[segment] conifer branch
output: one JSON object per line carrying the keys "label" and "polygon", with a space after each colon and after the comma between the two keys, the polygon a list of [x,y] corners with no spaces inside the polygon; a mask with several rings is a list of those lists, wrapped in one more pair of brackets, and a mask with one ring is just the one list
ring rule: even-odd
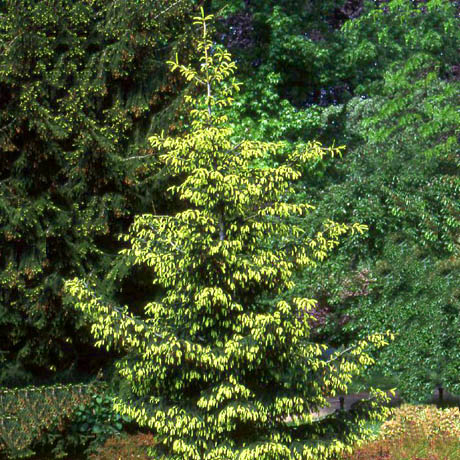
{"label": "conifer branch", "polygon": [[151,157],[154,155],[152,154],[147,154],[149,155],[134,156],[122,159],[121,161],[128,161],[136,159],[142,159],[146,158]]}
{"label": "conifer branch", "polygon": [[11,122],[1,128],[0,127],[0,132],[6,131],[9,127],[13,125],[16,120],[16,118],[14,118]]}
{"label": "conifer branch", "polygon": [[154,20],[158,19],[161,16],[166,13],[171,9],[177,5],[184,2],[186,0],[178,0],[171,5],[156,15],[153,19]]}

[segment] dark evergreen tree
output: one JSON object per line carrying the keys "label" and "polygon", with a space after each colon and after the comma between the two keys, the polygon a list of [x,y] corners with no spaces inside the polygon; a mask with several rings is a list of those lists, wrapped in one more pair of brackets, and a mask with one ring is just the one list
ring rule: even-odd
{"label": "dark evergreen tree", "polygon": [[[86,346],[86,334],[77,315],[63,304],[62,279],[71,276],[106,271],[114,251],[114,236],[128,225],[135,211],[152,210],[152,202],[158,202],[162,180],[145,137],[165,125],[178,106],[179,81],[166,72],[165,61],[178,50],[186,54],[193,1],[185,0],[175,2],[147,0],[44,1],[14,0],[1,3],[0,10],[0,226],[0,349],[7,362],[0,371],[0,383],[18,383],[26,377],[26,371],[47,376],[73,365],[89,369],[96,364],[93,349]],[[135,157],[144,157],[142,163]]]}

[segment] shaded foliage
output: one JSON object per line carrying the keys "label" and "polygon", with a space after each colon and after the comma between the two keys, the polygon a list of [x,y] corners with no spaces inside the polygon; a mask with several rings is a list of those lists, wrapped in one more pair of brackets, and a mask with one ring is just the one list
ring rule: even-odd
{"label": "shaded foliage", "polygon": [[50,2],[28,0],[3,2],[0,7],[0,146],[2,160],[0,167],[0,243],[1,247],[0,276],[0,348],[8,362],[0,372],[0,383],[24,383],[32,374],[50,377],[54,372],[75,366],[81,371],[93,371],[107,359],[88,346],[87,333],[78,316],[63,304],[62,278],[88,273],[101,274],[107,271],[116,245],[113,237],[130,223],[133,211],[152,209],[152,202],[160,202],[164,180],[153,162],[125,161],[132,157],[153,155],[145,136],[165,126],[176,109],[180,83],[165,72],[165,59],[176,51],[187,47],[191,2],[184,0],[171,5],[167,2],[141,1],[82,1],[54,0]]}
{"label": "shaded foliage", "polygon": [[[457,371],[460,355],[458,326],[460,307],[457,283],[459,275],[460,187],[458,145],[460,120],[458,110],[459,83],[449,75],[452,59],[458,21],[449,5],[444,3],[444,8],[434,8],[433,16],[446,15],[444,25],[445,35],[433,43],[425,37],[434,18],[428,19],[428,25],[407,31],[411,43],[417,43],[404,59],[395,59],[378,80],[368,86],[366,97],[354,97],[346,106],[347,113],[344,131],[353,147],[343,163],[332,169],[323,182],[324,188],[318,189],[317,204],[325,213],[334,208],[335,219],[357,219],[368,224],[371,230],[367,242],[357,241],[344,249],[334,262],[329,298],[335,305],[331,321],[335,326],[327,331],[335,340],[344,341],[348,335],[391,327],[400,336],[383,354],[379,363],[386,374],[396,373],[400,380],[400,390],[406,397],[419,400],[429,395],[435,385],[442,383],[455,392],[459,391]],[[351,291],[359,292],[361,288],[355,281],[358,273],[366,273],[367,288],[359,296],[350,295],[350,284],[356,283]],[[390,30],[407,14],[407,10],[394,10]],[[360,20],[365,24],[392,13],[390,9],[371,17],[362,16]],[[444,42],[443,54],[431,54],[422,45],[435,47]],[[424,16],[414,16],[417,21],[429,16],[429,10],[435,3],[426,2]],[[353,253],[353,265],[344,261]],[[385,26],[378,29],[385,38]],[[362,23],[352,25],[359,29]]]}
{"label": "shaded foliage", "polygon": [[[393,0],[369,2],[233,2],[227,10],[230,23],[241,14],[252,18],[251,27],[244,20],[234,37],[243,36],[246,29],[254,39],[239,49],[228,30],[222,37],[232,42],[234,52],[245,65],[240,75],[244,86],[233,107],[238,120],[235,130],[242,137],[246,132],[258,139],[279,139],[285,136],[296,143],[316,136],[327,144],[344,143],[348,146],[344,159],[336,162],[324,161],[314,169],[307,168],[307,182],[296,190],[296,199],[301,203],[313,194],[320,216],[332,215],[339,221],[361,221],[371,227],[366,238],[354,237],[320,271],[305,273],[298,283],[299,295],[313,287],[318,299],[316,332],[335,347],[370,331],[392,328],[401,335],[385,352],[379,364],[386,373],[397,372],[404,396],[417,399],[424,398],[440,380],[454,391],[459,389],[454,370],[459,364],[457,264],[459,245],[459,153],[458,71],[459,27],[458,2]],[[281,159],[274,157],[270,161],[275,164]]]}

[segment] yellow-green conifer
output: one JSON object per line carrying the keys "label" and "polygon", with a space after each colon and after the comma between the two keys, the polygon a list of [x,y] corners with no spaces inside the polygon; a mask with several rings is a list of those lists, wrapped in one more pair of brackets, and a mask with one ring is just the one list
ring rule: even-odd
{"label": "yellow-green conifer", "polygon": [[369,342],[381,347],[386,338],[378,334],[324,360],[325,346],[312,341],[309,336],[309,311],[316,302],[308,298],[294,298],[290,295],[296,270],[322,260],[347,231],[363,232],[363,226],[326,222],[324,231],[312,239],[296,221],[312,211],[311,205],[292,203],[293,183],[301,177],[302,165],[325,155],[338,153],[339,149],[326,149],[317,143],[310,143],[293,151],[282,165],[269,168],[262,159],[285,148],[285,144],[249,141],[232,142],[232,131],[224,113],[238,87],[232,76],[235,66],[226,50],[214,48],[207,31],[208,18],[203,15],[195,20],[204,32],[198,46],[201,61],[197,69],[183,66],[177,61],[170,64],[174,71],[179,70],[185,78],[205,91],[203,98],[189,97],[191,121],[188,132],[178,137],[153,136],[150,141],[169,173],[177,179],[177,184],[170,189],[183,203],[184,210],[173,215],[144,215],[138,216],[124,240],[130,245],[124,252],[133,263],[150,266],[155,275],[154,283],[162,286],[165,293],[161,300],[146,304],[143,317],[134,316],[128,309],[110,305],[81,280],[69,281],[68,288],[77,299],[76,306],[90,317],[94,336],[101,347],[119,347],[127,354],[118,364],[118,370],[130,389],[117,399],[117,409],[155,432],[157,441],[154,458],[172,460],[219,460],[320,459],[332,458],[363,435],[361,415],[355,412],[336,414],[324,420],[314,419],[310,414],[326,403],[326,398],[345,392],[353,376],[373,361],[365,352]]}

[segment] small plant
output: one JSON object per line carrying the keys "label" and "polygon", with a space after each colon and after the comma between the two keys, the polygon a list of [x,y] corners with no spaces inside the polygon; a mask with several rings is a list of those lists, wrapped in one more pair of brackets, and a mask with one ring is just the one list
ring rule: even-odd
{"label": "small plant", "polygon": [[395,417],[385,423],[382,428],[381,434],[384,439],[396,439],[404,435],[409,435],[412,437],[420,437],[430,439],[436,438],[440,436],[460,439],[460,408],[441,409],[431,406],[425,406],[403,405],[395,413]]}
{"label": "small plant", "polygon": [[125,423],[130,421],[126,416],[122,417],[113,410],[111,396],[102,392],[103,388],[100,384],[95,383],[88,385],[58,385],[17,389],[5,389],[0,391],[0,454],[4,454],[9,458],[23,458],[38,454],[50,455],[55,459],[67,457],[71,453],[82,453],[87,456],[92,453],[109,438],[120,433]]}
{"label": "small plant", "polygon": [[93,394],[90,400],[87,404],[82,404],[77,407],[71,418],[64,428],[59,427],[45,434],[40,441],[41,451],[50,450],[50,446],[53,446],[51,451],[55,458],[61,458],[65,457],[70,453],[82,452],[86,456],[91,454],[109,438],[120,434],[125,423],[130,421],[126,416],[122,416],[114,411],[112,405],[112,397],[108,394]]}

